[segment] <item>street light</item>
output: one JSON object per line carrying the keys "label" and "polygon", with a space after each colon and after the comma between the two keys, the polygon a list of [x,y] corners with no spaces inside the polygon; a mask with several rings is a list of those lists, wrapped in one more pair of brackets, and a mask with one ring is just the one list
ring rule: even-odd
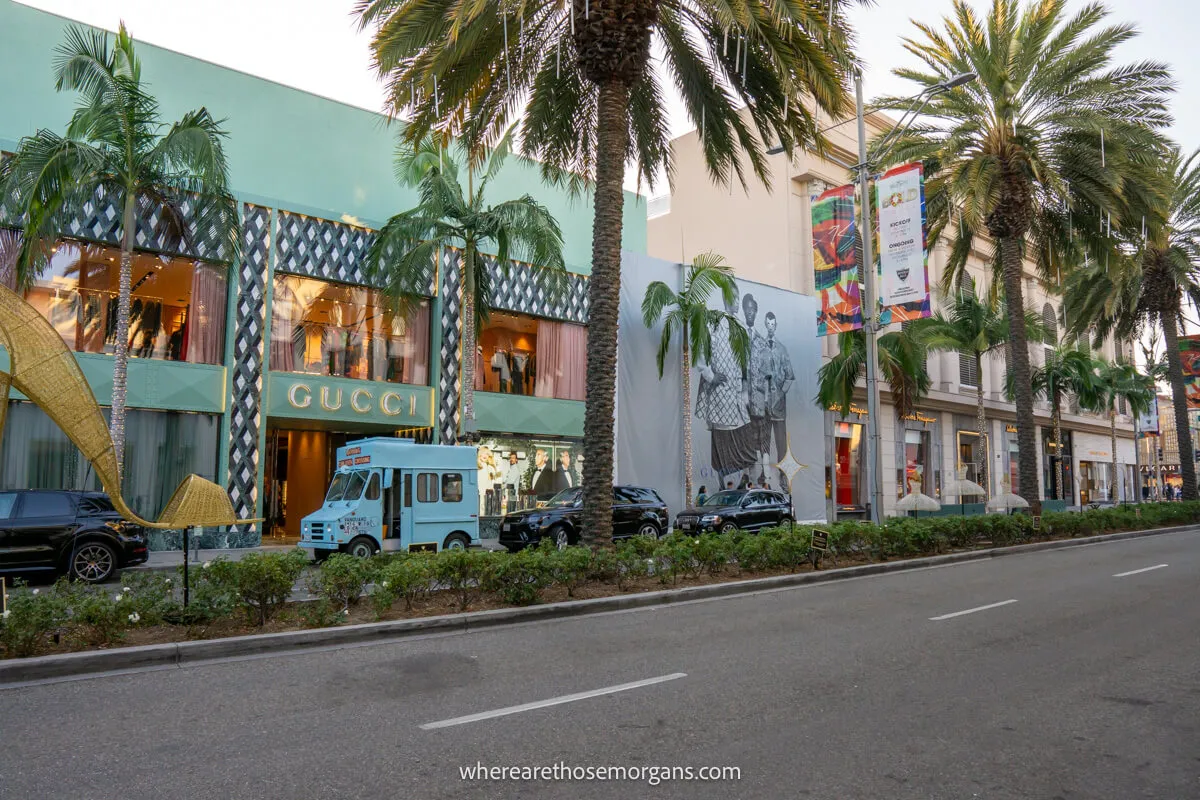
{"label": "street light", "polygon": [[[858,131],[859,163],[852,166],[826,154],[825,158],[857,172],[861,198],[861,217],[860,230],[863,254],[863,308],[867,355],[866,376],[868,402],[867,435],[868,447],[867,482],[870,492],[870,520],[879,525],[882,521],[882,466],[879,427],[877,364],[878,360],[877,325],[875,318],[872,217],[869,201],[869,182],[871,166],[883,160],[899,138],[913,123],[933,97],[975,81],[978,76],[973,72],[958,73],[910,98],[910,105],[895,125],[876,144],[876,151],[872,159],[868,159],[861,69],[855,74],[856,118]],[[768,155],[782,154],[785,150],[782,143],[767,150]],[[847,123],[848,119],[818,131],[824,133]]]}
{"label": "street light", "polygon": [[[883,513],[882,465],[879,430],[879,415],[877,321],[874,316],[876,305],[875,299],[872,219],[869,190],[870,169],[872,162],[868,160],[861,69],[855,75],[859,162],[856,166],[861,198],[861,231],[863,259],[863,324],[867,349],[866,372],[868,411],[868,486],[870,490],[870,518],[873,523],[881,525]],[[977,77],[974,73],[967,72],[953,76],[946,81],[928,88],[913,98],[909,108],[893,128],[877,143],[874,158],[875,163],[881,162],[898,139],[914,122],[931,98],[972,81]]]}

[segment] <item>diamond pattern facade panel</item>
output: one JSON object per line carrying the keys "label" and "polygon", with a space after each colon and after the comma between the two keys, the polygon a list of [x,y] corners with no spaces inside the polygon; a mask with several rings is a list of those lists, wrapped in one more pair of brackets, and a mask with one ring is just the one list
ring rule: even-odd
{"label": "diamond pattern facade panel", "polygon": [[[230,255],[218,229],[210,226],[202,228],[198,219],[200,201],[196,198],[187,197],[178,205],[187,231],[183,239],[173,236],[162,209],[143,202],[140,207],[135,230],[135,247],[142,250],[170,253],[215,262],[228,262]],[[119,246],[121,238],[121,204],[119,195],[99,187],[79,208],[68,210],[60,228],[65,236]],[[16,225],[18,221],[12,209],[15,204],[11,197],[0,208],[0,224]]]}
{"label": "diamond pattern facade panel", "polygon": [[525,263],[511,262],[508,271],[503,270],[497,258],[488,257],[487,266],[491,278],[492,294],[491,306],[494,308],[582,324],[586,324],[588,313],[588,278],[572,273],[567,276],[566,289],[556,298],[550,290],[547,279],[548,272]]}
{"label": "diamond pattern facade panel", "polygon": [[[243,257],[237,268],[238,292],[236,305],[233,350],[229,469],[229,492],[235,512],[240,518],[252,518],[256,516],[259,471],[260,467],[259,435],[262,425],[261,394],[262,396],[266,287],[271,245],[271,211],[266,208],[247,204],[244,208],[242,239]],[[243,526],[247,535],[254,526]]]}
{"label": "diamond pattern facade panel", "polygon": [[448,249],[442,253],[440,266],[442,307],[440,321],[442,333],[440,355],[441,373],[439,383],[439,398],[437,426],[441,444],[452,444],[456,441],[460,418],[459,395],[461,390],[459,354],[461,343],[461,303],[460,252]]}
{"label": "diamond pattern facade panel", "polygon": [[[374,231],[337,222],[280,210],[276,244],[278,256],[276,272],[360,285],[371,285],[365,274],[366,256],[375,239]],[[422,294],[432,297],[435,280],[431,269],[429,285],[422,288]]]}

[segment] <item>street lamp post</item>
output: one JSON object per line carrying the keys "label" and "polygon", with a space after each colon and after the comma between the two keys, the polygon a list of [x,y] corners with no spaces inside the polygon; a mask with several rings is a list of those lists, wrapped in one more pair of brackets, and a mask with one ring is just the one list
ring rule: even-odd
{"label": "street lamp post", "polygon": [[859,162],[856,167],[861,198],[861,221],[860,230],[863,258],[863,322],[866,341],[866,386],[868,411],[867,430],[868,461],[867,466],[870,518],[873,523],[881,524],[883,515],[882,466],[879,425],[878,356],[874,258],[873,253],[873,209],[870,202],[869,186],[872,163],[880,163],[898,139],[916,119],[932,97],[975,80],[975,73],[962,73],[927,89],[913,98],[909,108],[893,128],[880,140],[873,160],[868,159],[862,79],[862,72],[857,70],[855,78]]}

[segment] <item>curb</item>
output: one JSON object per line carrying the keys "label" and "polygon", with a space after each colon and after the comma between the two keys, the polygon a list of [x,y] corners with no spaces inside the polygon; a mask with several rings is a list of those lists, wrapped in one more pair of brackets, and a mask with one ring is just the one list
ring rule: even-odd
{"label": "curb", "polygon": [[1190,525],[1001,547],[715,584],[549,604],[307,630],[101,650],[0,661],[0,687],[94,673],[167,667],[226,658],[298,651],[318,647],[333,647],[433,633],[453,633],[492,628],[506,625],[738,595],[848,579],[1021,554],[1200,530],[1200,526]]}

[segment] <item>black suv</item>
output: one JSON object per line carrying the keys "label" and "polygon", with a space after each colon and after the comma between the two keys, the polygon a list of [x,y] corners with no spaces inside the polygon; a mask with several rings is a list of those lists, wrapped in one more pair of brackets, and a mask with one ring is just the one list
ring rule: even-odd
{"label": "black suv", "polygon": [[[542,507],[505,515],[501,521],[499,543],[513,553],[530,545],[535,546],[545,537],[550,538],[561,549],[569,545],[577,544],[580,538],[581,489],[577,487],[561,491]],[[613,491],[613,539],[617,540],[634,536],[661,537],[668,527],[669,514],[666,504],[653,489],[629,486],[616,486]]]}
{"label": "black suv", "polygon": [[787,524],[793,521],[791,503],[788,497],[782,493],[768,490],[724,490],[709,496],[702,505],[686,509],[677,515],[676,527],[685,532],[691,533],[708,531],[729,532],[738,529],[750,531]]}
{"label": "black suv", "polygon": [[149,554],[144,532],[140,526],[125,521],[116,511],[107,495],[95,492],[44,490],[0,492],[0,572],[19,572],[41,570],[65,573],[91,583],[107,581],[118,569],[146,562]]}

